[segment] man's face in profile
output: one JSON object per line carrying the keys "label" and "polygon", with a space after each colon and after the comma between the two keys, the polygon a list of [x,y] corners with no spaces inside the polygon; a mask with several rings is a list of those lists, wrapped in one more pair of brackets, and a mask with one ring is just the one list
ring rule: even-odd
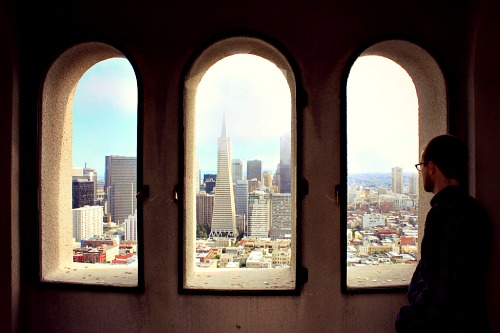
{"label": "man's face in profile", "polygon": [[422,175],[424,190],[427,192],[433,192],[434,186],[434,180],[431,175],[429,171],[430,163],[424,159],[425,153],[425,148],[424,148],[421,154],[421,163],[427,163],[422,165],[421,173]]}

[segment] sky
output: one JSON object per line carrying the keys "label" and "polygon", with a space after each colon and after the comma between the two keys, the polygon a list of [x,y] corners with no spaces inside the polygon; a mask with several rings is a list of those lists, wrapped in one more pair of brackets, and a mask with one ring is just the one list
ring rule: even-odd
{"label": "sky", "polygon": [[412,80],[404,69],[396,63],[386,58],[377,56],[367,56],[358,58],[352,67],[348,78],[347,89],[347,126],[348,174],[368,172],[391,172],[392,167],[402,167],[404,172],[416,172],[414,165],[419,162],[418,139],[418,102],[415,87]]}
{"label": "sky", "polygon": [[[232,148],[232,158],[245,161],[258,159],[262,161],[262,170],[276,171],[280,156],[280,136],[291,131],[291,95],[289,86],[283,73],[278,67],[266,59],[251,54],[240,54],[227,57],[214,64],[204,75],[198,87],[196,95],[196,144],[201,173],[216,173],[217,167],[217,140],[221,134],[223,118],[225,113],[227,134],[231,138]],[[244,173],[246,169],[246,163],[244,163]]]}
{"label": "sky", "polygon": [[137,83],[134,71],[128,60],[121,58],[115,58],[97,63],[82,76],[75,92],[73,107],[73,167],[84,167],[86,162],[88,168],[95,168],[99,178],[103,178],[105,169],[105,156],[110,155],[137,156]]}
{"label": "sky", "polygon": [[[232,158],[246,161],[256,159],[262,160],[263,170],[275,171],[279,160],[279,136],[290,131],[291,119],[291,100],[289,87],[282,71],[272,63],[255,55],[241,54],[227,57],[214,64],[203,76],[196,95],[196,145],[200,163],[201,173],[216,173],[217,139],[220,135],[224,113],[226,118],[227,132],[232,142]],[[352,67],[347,84],[348,173],[373,172],[390,172],[394,166],[402,167],[404,172],[415,172],[414,164],[418,162],[418,104],[414,85],[405,71],[393,61],[377,56],[359,57]],[[137,146],[137,86],[135,74],[129,62],[122,58],[114,58],[96,64],[83,75],[75,92],[73,108],[73,166],[95,168],[100,178],[104,177],[106,155],[136,156]]]}

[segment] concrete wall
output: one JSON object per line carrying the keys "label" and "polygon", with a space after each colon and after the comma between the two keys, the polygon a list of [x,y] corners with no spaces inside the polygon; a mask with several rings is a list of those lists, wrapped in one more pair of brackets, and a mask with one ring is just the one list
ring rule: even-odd
{"label": "concrete wall", "polygon": [[[98,1],[35,4],[2,0],[0,4],[5,10],[13,27],[9,36],[15,40],[1,54],[15,54],[12,67],[20,69],[5,79],[13,82],[0,91],[2,128],[13,124],[1,146],[2,162],[6,152],[8,165],[0,164],[0,173],[9,175],[10,183],[1,198],[1,242],[10,244],[13,264],[2,263],[0,273],[3,291],[12,302],[1,298],[2,309],[26,332],[197,332],[392,332],[396,313],[405,300],[404,292],[348,295],[341,294],[341,243],[340,208],[331,202],[335,185],[340,183],[341,88],[345,71],[356,55],[377,41],[394,38],[408,39],[428,51],[441,67],[447,84],[450,131],[474,143],[475,170],[472,187],[498,224],[500,209],[496,202],[496,162],[500,154],[497,109],[500,105],[498,72],[500,31],[498,9],[494,1],[475,2],[469,9],[468,1],[307,1],[243,1],[167,2]],[[309,269],[309,279],[299,296],[230,296],[182,295],[178,293],[179,219],[178,205],[171,200],[171,191],[179,181],[181,130],[183,76],[194,56],[211,42],[243,31],[265,39],[281,49],[295,64],[309,103],[299,116],[302,134],[302,174],[309,182],[309,193],[302,203],[302,265]],[[46,72],[55,59],[68,48],[86,41],[105,42],[122,51],[135,67],[142,93],[139,109],[143,114],[143,183],[150,185],[150,198],[144,204],[145,291],[141,293],[78,290],[71,287],[45,287],[39,285],[37,189],[38,174],[37,133],[39,94]],[[500,287],[492,285],[492,311],[498,319],[500,311],[493,301],[500,296]],[[4,281],[14,286],[9,293],[3,285]],[[492,270],[492,280],[498,280],[498,271]],[[2,62],[0,73],[10,72]],[[498,320],[493,320],[493,327],[500,331]],[[500,236],[500,229],[496,227],[494,237]],[[15,246],[20,243],[20,260]],[[493,257],[500,258],[498,248]],[[21,321],[16,319],[19,308]]]}

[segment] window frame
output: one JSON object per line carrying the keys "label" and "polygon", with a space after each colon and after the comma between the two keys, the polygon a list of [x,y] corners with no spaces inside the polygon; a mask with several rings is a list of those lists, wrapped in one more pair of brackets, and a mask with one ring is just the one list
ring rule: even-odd
{"label": "window frame", "polygon": [[[348,110],[347,99],[347,81],[354,62],[361,56],[380,56],[391,60],[398,64],[407,72],[414,84],[417,95],[418,105],[418,127],[419,153],[426,143],[435,136],[442,134],[449,133],[450,120],[448,108],[448,96],[445,72],[431,52],[410,39],[388,39],[382,38],[371,42],[350,57],[344,69],[341,80],[341,136],[340,140],[341,150],[341,178],[343,182],[339,187],[339,202],[341,211],[340,226],[341,239],[340,244],[341,264],[341,290],[343,294],[355,294],[403,292],[407,292],[407,285],[395,286],[348,287],[347,264],[347,180],[348,173],[347,162],[347,114]],[[423,204],[429,202],[432,197],[432,193],[426,193],[423,189],[421,176],[418,174],[419,193],[418,197],[419,207],[418,214],[419,218],[418,235],[419,251],[417,262],[420,258],[420,246],[423,235],[425,220],[429,207]]]}
{"label": "window frame", "polygon": [[[211,40],[194,52],[192,57],[185,68],[180,85],[180,90],[182,94],[182,111],[180,140],[181,144],[180,151],[179,184],[173,192],[179,206],[179,264],[178,293],[183,294],[214,295],[299,295],[303,286],[307,281],[307,269],[301,265],[301,237],[300,232],[302,212],[301,201],[308,191],[306,180],[301,178],[301,122],[302,112],[307,104],[307,95],[302,86],[297,67],[288,53],[274,41],[270,42],[268,38],[249,33],[237,34]],[[194,208],[194,212],[188,212],[188,201],[193,199],[186,192],[187,184],[192,177],[186,172],[189,165],[194,165],[195,140],[188,141],[189,133],[194,131],[194,127],[189,127],[188,118],[195,114],[195,96],[196,90],[204,74],[216,63],[226,57],[238,54],[252,54],[263,58],[275,64],[279,68],[288,72],[284,74],[290,88],[292,113],[291,119],[292,155],[292,160],[295,164],[295,172],[292,172],[292,182],[295,186],[292,202],[295,206],[294,228],[293,235],[295,246],[292,250],[295,263],[295,269],[293,273],[295,280],[295,288],[283,290],[275,289],[212,289],[190,288],[186,286],[188,275],[194,272],[194,263],[186,262],[188,254],[195,252],[194,244],[189,244],[187,237],[190,228],[196,228],[196,202],[190,204]],[[193,226],[189,226],[187,222],[194,218]],[[193,153],[188,154],[187,150],[188,144]]]}
{"label": "window frame", "polygon": [[[144,189],[143,178],[143,102],[142,81],[137,68],[131,58],[118,49],[103,42],[85,42],[70,47],[57,56],[48,69],[40,89],[38,108],[38,145],[37,150],[38,172],[38,240],[39,244],[38,265],[36,270],[38,274],[38,283],[42,288],[62,289],[91,290],[144,293],[144,256],[143,233],[143,203],[138,196],[137,205],[137,217],[140,222],[137,226],[138,239],[137,246],[138,257],[137,276],[137,284],[131,285],[125,285],[78,283],[59,278],[51,279],[46,276],[72,263],[72,256],[64,255],[64,251],[58,245],[61,236],[65,242],[68,237],[68,229],[61,226],[61,216],[65,214],[62,210],[63,202],[69,196],[71,201],[71,186],[69,181],[61,200],[53,197],[54,189],[48,188],[52,181],[71,175],[72,159],[72,134],[73,98],[79,81],[86,71],[99,62],[113,58],[125,58],[133,68],[137,84],[138,101],[137,110],[137,189]],[[56,247],[48,242],[55,237],[58,239]],[[58,218],[49,218],[52,213],[57,213]],[[56,257],[56,263],[51,262],[50,256]],[[58,157],[64,162],[53,163]],[[56,119],[65,116],[64,120]],[[59,140],[54,143],[54,137]],[[71,210],[67,215],[71,217]],[[71,227],[69,236],[71,239]],[[64,189],[64,184],[60,183]]]}

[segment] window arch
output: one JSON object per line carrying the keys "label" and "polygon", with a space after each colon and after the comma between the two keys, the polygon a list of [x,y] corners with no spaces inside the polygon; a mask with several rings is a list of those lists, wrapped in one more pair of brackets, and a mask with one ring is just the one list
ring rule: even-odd
{"label": "window arch", "polygon": [[[223,40],[213,44],[201,53],[190,68],[185,81],[184,100],[185,158],[184,181],[184,256],[182,260],[182,290],[234,291],[241,290],[284,292],[296,291],[298,287],[296,276],[297,248],[296,222],[297,218],[296,164],[297,154],[296,85],[293,71],[287,60],[276,48],[261,40],[249,37],[236,37]],[[244,61],[232,69],[239,70],[253,62],[259,63],[256,68],[263,68],[280,82],[273,86],[275,91],[286,91],[288,103],[285,107],[287,114],[282,120],[289,135],[275,135],[275,161],[280,163],[279,169],[274,163],[273,170],[262,173],[266,167],[265,158],[242,157],[230,151],[236,144],[243,124],[251,128],[257,128],[258,122],[242,115],[245,107],[241,104],[240,115],[230,111],[211,115],[215,120],[213,131],[219,139],[219,153],[216,149],[217,139],[211,140],[213,155],[218,155],[216,182],[220,182],[213,197],[213,215],[210,230],[206,230],[211,247],[223,249],[224,237],[239,239],[237,233],[248,236],[246,246],[240,245],[245,253],[251,244],[265,248],[276,248],[271,251],[263,250],[269,259],[269,267],[276,267],[279,258],[272,258],[271,252],[275,251],[275,257],[282,251],[284,257],[289,256],[284,269],[201,269],[194,258],[197,251],[196,230],[197,222],[197,194],[202,178],[199,171],[200,160],[197,155],[197,138],[200,134],[200,105],[208,77],[220,66],[231,66],[232,61]],[[233,209],[236,222],[233,226],[220,221],[220,211],[217,207],[223,192],[227,194],[227,214],[231,215],[230,198],[241,201],[242,195],[235,195],[241,186],[246,188],[246,195],[248,214],[243,218],[236,215],[237,207]],[[287,211],[289,234],[285,236],[282,229],[273,234],[270,230],[273,224],[273,202],[276,207],[281,206],[275,213]],[[258,186],[267,184],[263,190],[250,193],[252,179],[243,180],[240,184],[231,179],[245,174],[252,178],[252,170],[258,170],[255,177]],[[273,189],[272,175],[278,168],[282,180],[288,175],[290,185],[282,181]],[[245,265],[245,261],[236,246],[230,248],[227,242],[227,252],[234,250],[239,258],[239,263]],[[271,127],[261,126],[258,130],[264,136]],[[257,223],[266,212],[269,220],[261,224]],[[279,279],[269,282],[270,274],[279,274]],[[235,168],[232,172],[219,167],[223,159],[227,169]],[[281,250],[278,239],[289,237],[287,241],[283,241]],[[221,137],[223,137],[224,155],[220,151]],[[224,253],[220,253],[220,260],[224,266]],[[218,284],[211,283],[218,279],[226,282]],[[255,73],[242,74],[246,79]],[[264,242],[258,238],[264,236],[269,239]],[[235,137],[231,147],[230,135]],[[246,173],[242,173],[243,165],[247,167]],[[288,194],[279,193],[279,187]],[[268,111],[266,116],[272,116],[272,111]],[[265,79],[261,77],[261,83],[266,84]],[[207,276],[216,277],[207,281]],[[236,130],[236,124],[240,125],[240,130]],[[283,109],[282,105],[275,106]],[[267,222],[268,229],[264,230]],[[231,279],[238,279],[237,283]],[[240,139],[240,143],[246,139]]]}
{"label": "window arch", "polygon": [[[358,57],[371,56],[382,57],[399,65],[408,75],[414,85],[418,104],[418,117],[418,137],[414,139],[418,141],[418,150],[415,154],[415,161],[419,160],[419,155],[425,144],[433,137],[448,132],[448,120],[446,86],[442,72],[438,64],[429,53],[417,45],[407,41],[399,40],[389,40],[374,44],[361,53]],[[377,268],[358,268],[365,271],[349,274],[348,266],[347,237],[347,201],[343,207],[343,220],[341,224],[343,232],[343,252],[342,268],[343,292],[392,286],[405,288],[410,279],[394,281],[390,278],[389,284],[376,276],[370,269],[375,272]],[[418,224],[418,234],[417,245],[419,244],[423,234],[424,222],[428,210],[424,204],[418,208],[418,220],[423,222]],[[426,202],[430,201],[430,195],[419,189],[417,202]],[[410,276],[415,267],[407,266],[408,272],[398,272],[403,276]],[[349,165],[343,170],[343,177],[347,180]],[[343,158],[344,163],[348,163],[347,147]],[[346,116],[349,112],[349,103],[346,102]],[[346,142],[349,146],[349,135],[346,131]],[[421,189],[421,179],[419,179],[419,188]],[[360,280],[368,281],[370,283],[364,283]]]}
{"label": "window arch", "polygon": [[[120,51],[104,43],[92,42],[78,45],[67,50],[54,62],[47,73],[42,90],[41,101],[39,166],[40,170],[40,201],[39,206],[41,255],[40,262],[40,278],[42,282],[107,286],[136,287],[142,284],[142,259],[136,267],[125,265],[111,265],[111,255],[120,253],[119,240],[113,241],[105,247],[100,243],[93,243],[86,248],[90,250],[102,246],[105,252],[101,251],[99,261],[105,260],[108,264],[105,269],[84,263],[95,262],[95,259],[87,259],[81,264],[75,261],[75,244],[81,241],[75,237],[75,205],[74,195],[75,191],[75,175],[73,171],[73,109],[77,87],[88,70],[97,64],[115,58],[126,58]],[[102,217],[105,213],[103,208],[95,203],[86,203],[91,209],[88,214],[92,215],[97,228],[79,228],[76,237],[81,238],[99,240],[106,238],[102,231]],[[94,171],[90,170],[89,182],[96,197],[98,183]],[[136,179],[135,188],[130,190],[136,192],[141,183],[141,177]],[[137,104],[132,106],[132,111],[137,123]],[[96,135],[95,129],[89,129],[88,135]],[[104,121],[100,116],[94,116],[96,122]],[[104,177],[103,167],[97,176]],[[132,128],[135,132],[138,128],[137,124]],[[135,200],[135,194],[131,194],[131,200]],[[133,172],[136,177],[141,173]],[[106,156],[102,156],[103,163]],[[83,207],[76,202],[78,207]]]}

